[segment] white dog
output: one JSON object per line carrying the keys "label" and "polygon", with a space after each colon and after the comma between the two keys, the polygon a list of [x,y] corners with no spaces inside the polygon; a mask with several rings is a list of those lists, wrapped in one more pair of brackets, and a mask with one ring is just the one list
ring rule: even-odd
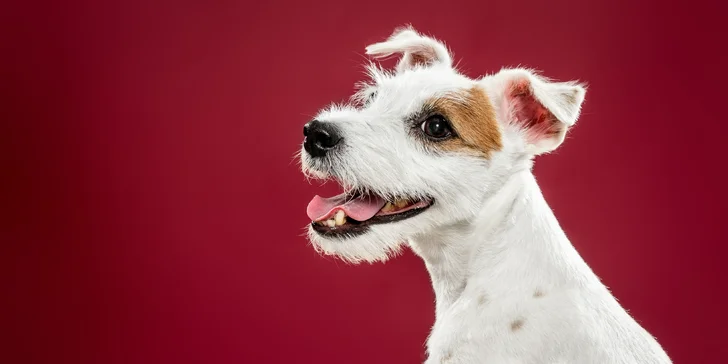
{"label": "white dog", "polygon": [[531,172],[533,157],[556,149],[578,117],[585,94],[584,86],[574,82],[552,82],[525,69],[507,69],[473,81],[454,70],[451,56],[443,43],[403,27],[384,42],[368,46],[366,53],[374,57],[401,56],[395,70],[387,71],[370,64],[370,81],[361,85],[350,104],[330,106],[304,127],[305,138],[301,158],[304,173],[309,177],[337,180],[345,192],[332,198],[314,197],[308,207],[310,241],[320,251],[353,262],[385,260],[406,244],[425,261],[436,295],[436,321],[427,342],[428,363],[672,363],[661,347],[620,305],[574,249],[547,204]]}

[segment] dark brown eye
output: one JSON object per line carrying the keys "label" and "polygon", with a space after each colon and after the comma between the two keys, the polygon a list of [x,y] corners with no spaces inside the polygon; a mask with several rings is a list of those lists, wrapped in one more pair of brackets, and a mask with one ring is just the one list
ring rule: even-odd
{"label": "dark brown eye", "polygon": [[433,139],[439,140],[447,138],[452,135],[452,130],[450,125],[444,117],[440,115],[431,115],[421,124],[421,128],[425,135]]}

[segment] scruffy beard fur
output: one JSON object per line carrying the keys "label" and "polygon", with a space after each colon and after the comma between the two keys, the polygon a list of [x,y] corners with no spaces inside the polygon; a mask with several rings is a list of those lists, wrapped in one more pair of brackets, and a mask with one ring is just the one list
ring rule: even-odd
{"label": "scruffy beard fur", "polygon": [[[391,172],[396,166],[389,164],[376,164],[368,162],[372,155],[352,153],[345,162],[335,157],[326,162],[312,161],[305,153],[301,154],[308,177],[319,179],[331,179],[337,181],[346,190],[366,189],[388,199],[405,196],[415,199],[433,198],[435,202],[428,210],[414,217],[402,221],[371,226],[368,232],[362,235],[340,238],[329,238],[321,235],[308,226],[308,237],[316,249],[322,253],[333,255],[353,263],[383,261],[398,253],[409,238],[415,235],[426,234],[431,230],[454,224],[460,221],[471,219],[479,210],[488,195],[487,191],[495,191],[501,184],[506,174],[492,173],[483,173],[489,170],[487,162],[472,156],[441,156],[443,169],[422,169],[421,173],[413,174],[409,183],[401,176]],[[386,154],[380,156],[383,160],[387,158],[386,151],[378,149]],[[466,189],[467,185],[479,187]]]}
{"label": "scruffy beard fur", "polygon": [[[427,342],[428,363],[644,363],[661,364],[672,363],[662,348],[620,305],[574,249],[547,204],[531,172],[534,157],[556,150],[578,119],[586,90],[579,82],[554,82],[524,68],[504,69],[476,80],[463,76],[454,68],[451,56],[445,45],[410,28],[401,28],[386,41],[368,46],[366,53],[376,58],[398,55],[400,59],[394,70],[383,70],[370,64],[368,71],[369,80],[361,83],[349,104],[329,106],[318,113],[311,124],[324,125],[338,137],[323,150],[308,135],[299,155],[302,169],[307,178],[337,181],[345,191],[366,191],[390,201],[400,198],[432,201],[421,213],[391,222],[370,225],[362,234],[326,235],[310,224],[307,236],[318,251],[353,263],[383,261],[398,253],[405,244],[424,260],[436,292],[435,324]],[[431,120],[445,121],[452,133],[436,134],[428,126]]]}

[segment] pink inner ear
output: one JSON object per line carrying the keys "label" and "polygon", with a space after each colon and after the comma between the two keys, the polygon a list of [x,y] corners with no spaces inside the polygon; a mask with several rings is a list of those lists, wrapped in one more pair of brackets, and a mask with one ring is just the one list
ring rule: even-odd
{"label": "pink inner ear", "polygon": [[513,82],[510,86],[505,99],[506,105],[511,112],[510,116],[512,121],[516,123],[525,130],[530,142],[534,142],[540,139],[548,137],[559,132],[558,123],[553,114],[538,101],[533,94],[528,80],[519,80]]}
{"label": "pink inner ear", "polygon": [[414,65],[419,65],[423,66],[427,65],[430,61],[430,59],[426,58],[427,57],[423,55],[418,53],[414,53],[410,55],[411,59],[411,63],[414,67]]}

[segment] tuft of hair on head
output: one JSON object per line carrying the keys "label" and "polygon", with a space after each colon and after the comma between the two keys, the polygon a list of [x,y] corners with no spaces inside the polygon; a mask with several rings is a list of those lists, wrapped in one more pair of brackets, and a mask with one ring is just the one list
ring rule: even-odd
{"label": "tuft of hair on head", "polygon": [[373,44],[366,47],[366,54],[375,58],[384,58],[396,54],[401,54],[402,56],[396,67],[396,72],[402,72],[417,67],[423,67],[438,64],[452,67],[452,56],[444,43],[431,37],[420,34],[411,26],[396,28],[394,32],[386,41]]}

